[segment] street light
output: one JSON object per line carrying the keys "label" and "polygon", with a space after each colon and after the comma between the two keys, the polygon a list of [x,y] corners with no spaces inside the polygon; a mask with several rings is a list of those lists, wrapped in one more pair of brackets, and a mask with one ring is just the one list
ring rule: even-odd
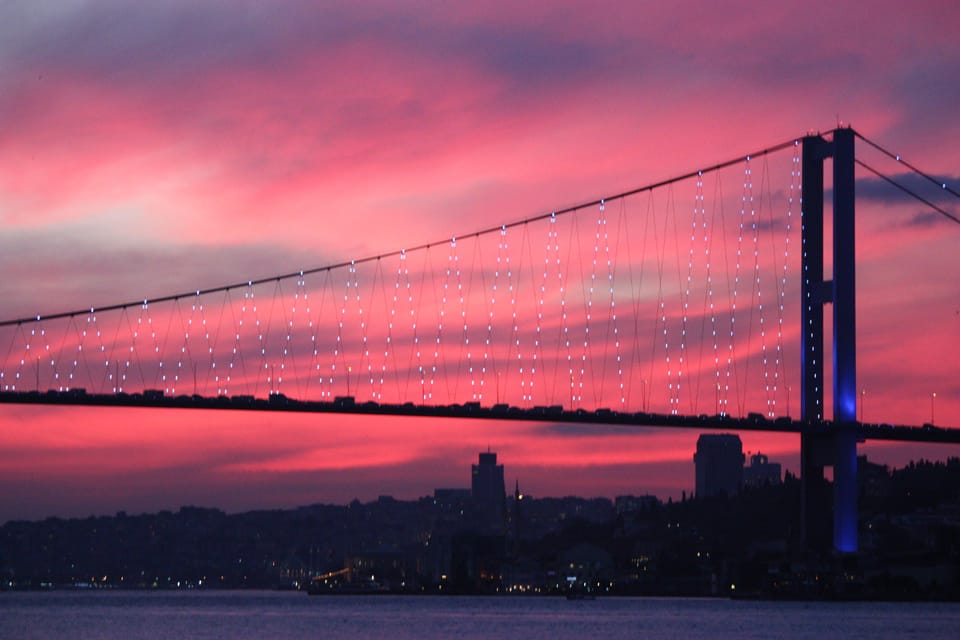
{"label": "street light", "polygon": [[931,425],[935,424],[935,400],[937,396],[936,392],[933,392],[931,398],[931,419],[930,423]]}
{"label": "street light", "polygon": [[862,423],[864,422],[864,397],[866,392],[864,387],[860,392],[860,417],[859,422]]}

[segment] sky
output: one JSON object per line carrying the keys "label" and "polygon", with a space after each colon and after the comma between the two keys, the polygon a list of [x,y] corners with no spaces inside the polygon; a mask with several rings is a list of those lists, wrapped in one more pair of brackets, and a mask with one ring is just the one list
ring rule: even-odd
{"label": "sky", "polygon": [[[201,2],[12,2],[0,6],[0,316],[6,319],[213,287],[378,254],[535,215],[633,188],[843,123],[956,186],[960,60],[960,7],[951,2],[871,3],[868,12],[857,2],[678,3]],[[672,498],[692,489],[696,433],[600,428],[588,432],[546,424],[70,408],[3,405],[0,422],[0,520],[150,511],[192,504],[235,510],[430,494],[435,487],[466,486],[478,450],[495,449],[513,481],[534,495],[653,493]],[[858,170],[858,344],[864,419],[913,423],[960,424],[960,294],[957,226]],[[762,451],[796,471],[796,437],[743,434],[745,451]],[[958,453],[916,446],[867,444],[860,449],[885,464]],[[862,146],[865,159],[895,176],[904,170]],[[934,194],[937,202],[956,213],[956,203]],[[734,176],[724,184],[735,199]]]}

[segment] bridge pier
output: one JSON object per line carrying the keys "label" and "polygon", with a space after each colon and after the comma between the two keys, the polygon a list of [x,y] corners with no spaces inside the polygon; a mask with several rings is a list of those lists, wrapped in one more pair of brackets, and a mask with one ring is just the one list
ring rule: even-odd
{"label": "bridge pier", "polygon": [[[801,434],[801,508],[804,543],[808,548],[819,551],[827,551],[831,546],[831,532],[833,550],[844,553],[856,552],[858,547],[857,513],[857,438],[854,433],[839,431],[832,433]],[[833,488],[832,495],[824,473],[826,466],[833,470]]]}
{"label": "bridge pier", "polygon": [[[804,137],[802,152],[802,199],[801,318],[802,334],[801,421],[816,424],[824,420],[824,305],[833,305],[833,431],[801,435],[802,533],[805,544],[812,548],[825,548],[828,532],[829,496],[825,488],[824,467],[833,467],[833,547],[837,552],[857,552],[857,468],[856,435],[844,428],[856,423],[856,381],[854,133],[852,129],[836,129],[830,142],[818,135]],[[833,157],[833,215],[832,279],[824,277],[824,159]]]}
{"label": "bridge pier", "polygon": [[801,434],[801,518],[803,543],[807,548],[822,552],[829,550],[831,539],[831,521],[832,501],[824,474],[824,468],[833,464],[831,437],[818,434],[805,434]]}

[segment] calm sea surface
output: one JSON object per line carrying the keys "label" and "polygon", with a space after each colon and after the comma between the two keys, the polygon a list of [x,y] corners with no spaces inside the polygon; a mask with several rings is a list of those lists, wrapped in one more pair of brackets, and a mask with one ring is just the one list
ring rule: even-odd
{"label": "calm sea surface", "polygon": [[524,638],[529,640],[567,638],[683,638],[687,639],[748,638],[922,638],[926,640],[960,637],[960,604],[896,603],[784,603],[718,600],[639,598],[603,598],[592,601],[570,601],[560,598],[439,597],[348,596],[312,597],[296,592],[80,592],[0,593],[0,638],[77,638],[118,639],[373,638]]}

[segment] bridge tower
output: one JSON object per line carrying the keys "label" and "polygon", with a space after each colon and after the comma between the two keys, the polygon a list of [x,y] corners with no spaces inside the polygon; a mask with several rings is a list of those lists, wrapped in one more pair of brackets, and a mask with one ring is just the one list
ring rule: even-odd
{"label": "bridge tower", "polygon": [[[824,306],[832,303],[833,428],[827,433],[805,433],[801,435],[802,521],[804,541],[812,548],[826,549],[829,538],[829,497],[824,479],[824,466],[833,467],[833,547],[837,552],[857,552],[857,437],[851,427],[856,421],[857,385],[856,380],[854,131],[837,128],[829,141],[819,135],[806,136],[802,142],[802,197],[801,320],[802,332],[801,421],[814,424],[824,420]],[[832,278],[824,279],[824,161],[832,157],[833,180],[832,233]]]}

